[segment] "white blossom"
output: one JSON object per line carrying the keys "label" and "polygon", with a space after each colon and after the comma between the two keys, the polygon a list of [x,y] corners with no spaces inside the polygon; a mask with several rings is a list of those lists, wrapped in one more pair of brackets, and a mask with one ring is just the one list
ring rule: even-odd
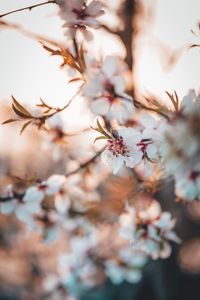
{"label": "white blossom", "polygon": [[175,179],[175,193],[177,197],[183,200],[188,201],[196,200],[200,200],[200,165],[199,163],[197,164],[191,169],[193,170],[187,170],[187,172],[185,174],[179,173],[176,174]]}
{"label": "white blossom", "polygon": [[89,82],[85,86],[83,94],[88,98],[90,98],[90,108],[94,114],[105,116],[108,119],[115,119],[121,123],[123,123],[134,115],[135,110],[132,99],[129,95],[124,92],[125,88],[124,80],[121,76],[121,70],[118,66],[121,62],[113,57],[107,56],[105,59],[103,64],[99,71],[95,71],[95,74],[89,76]]}
{"label": "white blossom", "polygon": [[60,6],[59,14],[64,21],[63,27],[67,29],[65,33],[67,37],[71,38],[71,39],[75,38],[77,31],[81,31],[85,38],[88,40],[92,39],[93,35],[87,28],[99,29],[101,25],[97,18],[103,14],[104,12],[102,8],[102,2],[94,0],[87,4],[88,1],[78,0],[57,0],[56,3]]}
{"label": "white blossom", "polygon": [[107,149],[103,152],[101,157],[103,162],[109,164],[113,169],[113,173],[116,174],[124,164],[129,168],[133,168],[137,165],[144,159],[150,160],[156,157],[157,153],[157,148],[150,139],[143,139],[143,134],[135,129],[131,128],[121,128],[117,131],[112,139],[108,139],[107,144]]}
{"label": "white blossom", "polygon": [[122,238],[130,241],[134,251],[148,255],[149,255],[154,259],[160,258],[165,258],[169,256],[171,252],[171,248],[168,241],[172,241],[177,243],[181,242],[173,230],[175,225],[175,221],[168,212],[161,212],[158,203],[154,201],[149,207],[150,211],[148,214],[148,207],[143,210],[134,210],[134,208],[128,208],[126,213],[122,214],[119,219],[120,225],[119,233]]}

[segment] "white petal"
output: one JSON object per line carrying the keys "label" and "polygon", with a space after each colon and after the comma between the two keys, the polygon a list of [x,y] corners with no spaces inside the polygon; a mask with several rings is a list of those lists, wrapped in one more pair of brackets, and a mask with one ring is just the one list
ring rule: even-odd
{"label": "white petal", "polygon": [[91,18],[88,17],[85,23],[86,25],[95,29],[97,29],[101,26],[100,25],[99,21],[95,20],[97,19]]}
{"label": "white petal", "polygon": [[124,91],[125,87],[124,79],[123,78],[119,76],[114,76],[116,77],[111,78],[111,82],[112,82],[115,88],[116,93],[120,95],[120,93],[122,93]]}
{"label": "white petal", "polygon": [[114,57],[108,56],[107,56],[104,61],[103,65],[102,70],[108,77],[112,77],[115,73],[117,70],[117,66],[116,59]]}
{"label": "white petal", "polygon": [[53,175],[51,176],[50,176],[46,182],[47,185],[46,194],[51,195],[52,195],[58,192],[66,182],[66,177],[62,175]]}
{"label": "white petal", "polygon": [[55,207],[58,212],[59,213],[63,214],[67,212],[70,207],[71,202],[69,198],[65,195],[66,196],[63,196],[59,194],[57,196],[56,194],[55,201]]}
{"label": "white petal", "polygon": [[15,209],[16,203],[16,201],[14,200],[6,202],[0,204],[0,210],[2,214],[7,214],[5,215],[13,213]]}
{"label": "white petal", "polygon": [[96,16],[99,12],[100,10],[101,12],[102,7],[102,3],[98,1],[93,0],[87,7],[86,9],[86,13],[92,16]]}
{"label": "white petal", "polygon": [[113,174],[116,175],[122,166],[124,162],[124,160],[123,156],[119,155],[118,154],[118,158],[117,156],[114,160],[113,170]]}
{"label": "white petal", "polygon": [[109,101],[105,98],[99,98],[101,99],[93,100],[92,102],[90,107],[91,107],[92,112],[98,115],[106,115],[108,113],[110,106]]}
{"label": "white petal", "polygon": [[155,144],[149,144],[146,149],[147,154],[148,158],[153,159],[155,159],[157,155],[157,146],[156,148]]}
{"label": "white petal", "polygon": [[37,201],[42,201],[44,197],[44,192],[39,190],[39,188],[37,187],[31,187],[27,189],[23,198],[23,201],[27,202],[30,201],[32,202]]}
{"label": "white petal", "polygon": [[132,168],[133,168],[138,164],[141,162],[143,155],[144,154],[140,151],[136,151],[132,156],[125,159],[125,163],[127,167]]}

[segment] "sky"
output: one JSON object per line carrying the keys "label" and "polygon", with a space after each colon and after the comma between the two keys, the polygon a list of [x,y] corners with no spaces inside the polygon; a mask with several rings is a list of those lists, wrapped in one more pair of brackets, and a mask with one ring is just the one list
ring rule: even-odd
{"label": "sky", "polygon": [[[143,0],[147,17],[150,7],[154,7],[153,12],[150,18],[142,18],[142,28],[137,47],[134,72],[136,85],[139,95],[150,92],[163,97],[165,90],[171,91],[176,90],[182,98],[189,88],[194,88],[199,89],[200,68],[199,49],[186,50],[186,46],[190,43],[198,42],[198,39],[191,33],[191,29],[195,29],[196,25],[199,20],[200,0]],[[75,90],[67,85],[67,80],[66,71],[59,69],[60,58],[52,58],[46,53],[38,43],[12,30],[1,30],[0,35],[0,76],[1,80],[0,89],[0,98],[11,102],[11,93],[23,102],[32,104],[38,102],[40,97],[53,104],[62,105],[66,100],[66,98],[73,94]],[[57,9],[55,5],[47,5],[30,11],[20,12],[4,18],[11,22],[20,24],[27,29],[33,32],[59,40],[64,41],[63,32],[61,26],[62,22],[57,15]],[[99,35],[96,40],[98,46],[102,47],[105,54],[113,54],[123,53],[124,49],[117,40],[116,43],[107,36],[99,38]],[[7,0],[5,1],[0,1],[0,13],[2,13],[25,6],[42,2],[37,0]],[[168,62],[168,54],[176,52],[181,54],[177,62],[173,67],[169,67]]]}

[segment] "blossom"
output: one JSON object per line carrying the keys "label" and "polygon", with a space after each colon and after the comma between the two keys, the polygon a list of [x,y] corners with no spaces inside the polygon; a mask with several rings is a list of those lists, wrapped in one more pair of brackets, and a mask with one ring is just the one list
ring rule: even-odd
{"label": "blossom", "polygon": [[97,18],[103,14],[104,12],[102,9],[102,5],[100,1],[93,0],[88,5],[87,2],[89,1],[77,0],[58,0],[55,2],[59,5],[60,9],[59,14],[64,21],[64,23],[63,27],[67,28],[66,33],[66,35],[72,39],[76,37],[77,30],[81,31],[86,39],[89,40],[93,37],[90,31],[88,31],[88,28],[99,29],[101,24],[97,19]]}
{"label": "blossom", "polygon": [[66,180],[65,176],[59,175],[51,175],[47,180],[40,183],[35,186],[29,187],[25,192],[24,196],[19,199],[13,193],[10,189],[7,193],[11,198],[11,200],[1,204],[1,212],[6,214],[15,213],[18,219],[28,224],[33,225],[34,223],[33,219],[33,215],[41,213],[41,204],[46,194],[47,195],[55,195],[62,187]]}
{"label": "blossom", "polygon": [[134,114],[135,110],[132,99],[129,95],[124,92],[125,86],[123,78],[120,76],[121,72],[121,68],[118,66],[122,62],[118,59],[113,57],[107,56],[104,61],[103,65],[99,69],[99,71],[95,71],[94,76],[93,74],[89,76],[89,82],[85,86],[83,93],[86,97],[90,99],[90,108],[93,113],[104,116],[109,119],[115,119],[121,123],[131,118]]}
{"label": "blossom", "polygon": [[186,201],[199,200],[200,200],[200,164],[198,163],[197,165],[192,168],[192,170],[187,170],[186,174],[178,173],[175,176],[175,193],[178,198]]}
{"label": "blossom", "polygon": [[157,153],[157,148],[153,143],[151,139],[143,138],[143,134],[139,131],[135,129],[122,127],[117,131],[115,132],[113,137],[108,140],[108,144],[106,150],[102,153],[101,157],[103,162],[113,167],[113,173],[116,174],[124,163],[128,168],[133,168],[140,163],[142,159],[146,159],[150,161],[156,157]]}
{"label": "blossom", "polygon": [[165,169],[169,174],[174,174],[175,172],[179,172],[185,173],[189,169],[191,169],[196,160],[198,162],[198,157],[200,141],[200,128],[198,128],[198,123],[200,119],[200,114],[197,116],[185,116],[181,115],[176,117],[171,123],[166,123],[160,132],[160,135],[158,141],[159,152],[161,156],[163,165]]}
{"label": "blossom", "polygon": [[142,136],[140,132],[132,128],[122,128],[118,130],[118,131],[113,138],[108,140],[108,144],[106,150],[102,153],[101,157],[103,162],[108,164],[109,165],[113,168],[113,173],[116,174],[122,166],[124,163],[127,167],[132,168],[136,165],[142,160],[143,154],[139,145],[137,144],[141,142]]}
{"label": "blossom", "polygon": [[131,283],[136,283],[140,281],[142,277],[142,269],[147,261],[147,260],[146,256],[135,253],[134,252],[131,248],[126,246],[127,247],[123,247],[117,252],[117,256],[116,259],[110,259],[106,260],[105,265],[105,272],[106,274],[114,284],[119,284],[123,282],[124,280]]}
{"label": "blossom", "polygon": [[67,213],[69,209],[71,209],[77,212],[83,212],[87,211],[90,206],[94,203],[99,201],[100,199],[99,194],[94,190],[88,188],[84,190],[81,186],[82,184],[83,186],[82,179],[83,181],[82,176],[79,175],[81,174],[73,174],[75,175],[69,177],[65,183],[61,191],[56,194],[55,197],[55,207],[57,212],[61,214],[63,214]]}
{"label": "blossom", "polygon": [[76,280],[83,283],[88,286],[92,286],[95,284],[95,280],[92,280],[97,271],[97,269],[90,257],[90,252],[97,244],[98,239],[96,230],[95,232],[87,233],[82,236],[75,236],[75,235],[70,238],[70,249],[68,253],[63,253],[59,255],[58,260],[58,265],[57,269],[62,283],[65,285],[70,286]]}
{"label": "blossom", "polygon": [[134,210],[134,208],[128,208],[126,213],[122,214],[119,220],[120,226],[119,233],[122,238],[130,241],[131,244],[134,251],[148,255],[150,255],[154,259],[160,258],[165,258],[169,256],[171,252],[171,248],[169,244],[169,240],[177,243],[181,242],[180,241],[173,229],[175,225],[175,221],[172,217],[170,213],[166,212],[161,212],[159,205],[156,201],[153,201],[149,208],[153,212],[148,213],[148,207],[143,210]]}

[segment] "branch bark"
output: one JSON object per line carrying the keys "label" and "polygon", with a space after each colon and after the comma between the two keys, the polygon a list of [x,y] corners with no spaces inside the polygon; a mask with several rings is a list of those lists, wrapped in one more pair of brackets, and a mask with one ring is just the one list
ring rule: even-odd
{"label": "branch bark", "polygon": [[17,12],[28,10],[30,10],[30,11],[34,8],[45,5],[50,4],[56,4],[56,0],[51,0],[37,4],[25,7],[11,11],[8,12],[1,15],[0,14],[0,18],[13,14]]}

